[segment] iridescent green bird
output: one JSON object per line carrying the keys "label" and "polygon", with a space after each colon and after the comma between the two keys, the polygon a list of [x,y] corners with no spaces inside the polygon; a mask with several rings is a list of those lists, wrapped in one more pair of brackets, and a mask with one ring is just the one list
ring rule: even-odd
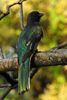
{"label": "iridescent green bird", "polygon": [[43,35],[43,34],[39,21],[40,23],[40,19],[43,15],[43,13],[39,13],[38,11],[34,11],[30,13],[27,18],[27,23],[23,31],[23,33],[22,31],[19,37],[17,48],[18,52],[18,59],[19,63],[20,67],[19,65],[18,80],[18,85],[19,93],[25,92],[25,91],[30,89],[30,59],[33,54],[34,54],[37,49],[38,44],[41,39]]}

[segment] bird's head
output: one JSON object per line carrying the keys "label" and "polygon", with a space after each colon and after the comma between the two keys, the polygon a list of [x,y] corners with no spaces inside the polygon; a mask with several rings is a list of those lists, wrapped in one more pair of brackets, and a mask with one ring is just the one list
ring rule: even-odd
{"label": "bird's head", "polygon": [[30,13],[29,14],[27,18],[27,23],[28,25],[31,24],[29,25],[33,24],[31,25],[38,24],[40,20],[40,19],[44,14],[37,11],[34,11]]}

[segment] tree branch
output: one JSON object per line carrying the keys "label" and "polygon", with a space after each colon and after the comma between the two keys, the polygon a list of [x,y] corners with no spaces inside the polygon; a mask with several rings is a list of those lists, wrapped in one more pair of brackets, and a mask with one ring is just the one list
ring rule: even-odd
{"label": "tree branch", "polygon": [[[67,63],[67,49],[58,49],[56,50],[52,49],[54,50],[49,51],[51,50],[43,52],[39,52],[34,55],[31,60],[32,68],[36,68],[49,66],[62,65],[66,65]],[[18,60],[17,56],[15,57],[14,57],[10,59],[2,59],[4,58],[0,59],[0,72],[5,71],[10,71],[17,70],[19,65],[18,64]]]}
{"label": "tree branch", "polygon": [[59,49],[66,48],[67,48],[67,42],[63,42],[62,44],[58,45],[58,46],[51,49],[50,50],[50,51]]}
{"label": "tree branch", "polygon": [[0,88],[7,88],[12,86],[9,84],[2,84],[1,83]]}
{"label": "tree branch", "polygon": [[0,20],[7,16],[10,12],[10,8],[18,4],[23,4],[21,3],[27,0],[20,0],[17,2],[15,2],[11,4],[8,6],[7,7],[7,11],[5,13],[1,11],[2,13],[0,17]]}
{"label": "tree branch", "polygon": [[[52,66],[57,65],[66,65],[67,63],[67,49],[63,47],[66,47],[67,45],[67,43],[62,44],[64,45],[60,45],[57,47],[53,48],[48,51],[40,52],[38,52],[34,55],[33,56],[31,59],[31,63],[32,67],[30,73],[30,77],[32,78],[36,72],[37,72],[40,67],[45,67],[50,66],[54,65]],[[14,58],[9,59],[1,58],[0,61],[0,73],[5,71],[5,72],[14,70],[18,70],[18,65],[19,67],[18,61],[18,57],[16,56],[12,57]],[[8,94],[12,89],[17,88],[18,83],[17,85],[18,82],[16,80],[16,84],[14,86],[10,86],[8,89],[0,99],[3,100]]]}
{"label": "tree branch", "polygon": [[45,66],[49,66],[62,65],[66,65],[67,63],[67,49],[57,49],[59,50],[54,50],[50,51],[42,52],[37,53],[34,57],[34,63],[38,68],[42,66],[45,67]]}
{"label": "tree branch", "polygon": [[3,96],[0,97],[0,100],[4,100],[4,99],[9,93],[12,89],[14,87],[9,87],[5,92],[3,95]]}
{"label": "tree branch", "polygon": [[20,5],[20,22],[21,28],[23,31],[24,27],[23,18],[23,3],[21,2],[23,0],[19,0],[20,3],[21,1]]}

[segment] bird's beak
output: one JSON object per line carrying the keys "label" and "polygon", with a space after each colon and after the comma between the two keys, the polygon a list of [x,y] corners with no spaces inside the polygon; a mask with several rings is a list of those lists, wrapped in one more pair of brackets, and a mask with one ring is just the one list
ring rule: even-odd
{"label": "bird's beak", "polygon": [[44,16],[44,13],[40,13],[40,17]]}

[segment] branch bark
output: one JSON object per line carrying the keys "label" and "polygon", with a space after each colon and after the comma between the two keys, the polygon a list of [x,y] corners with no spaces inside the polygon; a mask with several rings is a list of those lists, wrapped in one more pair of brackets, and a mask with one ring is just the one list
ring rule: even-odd
{"label": "branch bark", "polygon": [[[56,50],[52,49],[54,50],[49,51],[51,50],[43,52],[39,52],[34,55],[31,60],[32,68],[36,68],[49,66],[62,65],[67,65],[67,49],[58,49]],[[18,57],[17,56],[10,59],[2,59],[4,58],[0,59],[0,72],[5,71],[12,71],[17,70],[19,65],[18,62]]]}
{"label": "branch bark", "polygon": [[0,17],[0,20],[7,16],[10,12],[10,8],[18,4],[21,5],[19,4],[23,4],[21,3],[27,0],[20,0],[17,2],[15,2],[11,4],[8,6],[7,7],[7,11],[5,13],[1,11],[2,13]]}
{"label": "branch bark", "polygon": [[24,28],[23,17],[23,5],[22,0],[19,0],[20,4],[20,11],[19,9],[20,13],[20,20],[21,30],[25,29]]}
{"label": "branch bark", "polygon": [[45,67],[45,66],[49,66],[62,65],[66,65],[67,63],[67,49],[57,49],[59,50],[55,50],[43,52],[37,53],[34,58],[34,63],[38,68],[42,66]]}

